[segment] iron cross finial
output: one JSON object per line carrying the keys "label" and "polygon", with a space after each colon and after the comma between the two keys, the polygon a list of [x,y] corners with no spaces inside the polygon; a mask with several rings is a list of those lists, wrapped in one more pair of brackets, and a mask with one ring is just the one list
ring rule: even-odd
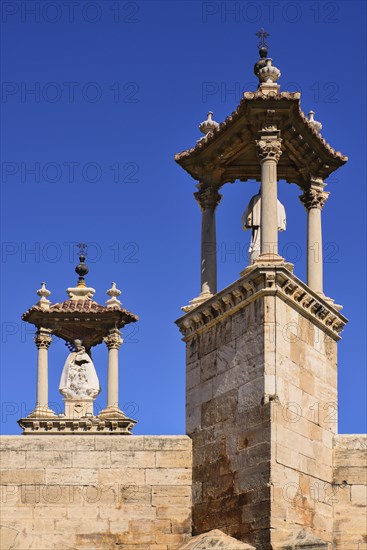
{"label": "iron cross finial", "polygon": [[83,257],[86,253],[86,251],[87,245],[88,244],[80,242],[82,243],[78,243],[77,245],[79,249],[79,255],[83,255]]}
{"label": "iron cross finial", "polygon": [[264,28],[261,28],[256,34],[256,35],[260,40],[258,47],[259,49],[264,47],[267,48],[269,47],[265,41],[265,40],[270,34],[266,32]]}

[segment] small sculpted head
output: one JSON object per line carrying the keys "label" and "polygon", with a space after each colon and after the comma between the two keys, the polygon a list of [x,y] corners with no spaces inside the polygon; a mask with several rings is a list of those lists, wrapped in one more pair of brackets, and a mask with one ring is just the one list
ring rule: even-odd
{"label": "small sculpted head", "polygon": [[74,339],[74,344],[75,350],[76,352],[80,352],[85,351],[85,347],[83,345],[82,340],[76,339],[75,341]]}

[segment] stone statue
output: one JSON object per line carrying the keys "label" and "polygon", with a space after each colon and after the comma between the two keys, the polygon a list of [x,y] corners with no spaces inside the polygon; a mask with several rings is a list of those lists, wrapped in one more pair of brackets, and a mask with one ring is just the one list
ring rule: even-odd
{"label": "stone statue", "polygon": [[[259,256],[260,252],[261,234],[260,230],[261,210],[261,191],[259,193],[253,196],[250,201],[242,217],[242,226],[243,230],[252,229],[252,235],[249,250],[249,262],[252,264],[257,257]],[[286,228],[286,219],[285,208],[279,200],[277,202],[277,215],[278,231],[284,231]]]}
{"label": "stone statue", "polygon": [[91,358],[86,352],[81,340],[74,340],[75,350],[68,355],[61,376],[59,390],[62,395],[67,398],[72,399],[94,398],[100,393],[101,389],[95,368]]}

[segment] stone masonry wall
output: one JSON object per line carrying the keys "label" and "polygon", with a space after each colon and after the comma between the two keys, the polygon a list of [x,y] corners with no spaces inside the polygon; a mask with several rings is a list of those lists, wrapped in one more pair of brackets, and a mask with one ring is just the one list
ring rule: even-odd
{"label": "stone masonry wall", "polygon": [[333,517],[332,488],[333,439],[337,426],[337,342],[329,336],[310,319],[277,297],[269,296],[265,298],[265,363],[266,393],[270,395],[274,394],[272,421],[272,442],[271,479],[273,492],[271,509],[272,543],[275,549],[299,534],[302,530],[325,542],[332,543]]}
{"label": "stone masonry wall", "polygon": [[186,436],[30,436],[2,436],[1,441],[1,549],[68,550],[123,548],[127,550],[173,550],[189,539],[191,534],[191,481],[192,465],[191,440]]}
{"label": "stone masonry wall", "polygon": [[193,533],[198,534],[213,529],[219,529],[240,540],[265,548],[269,542],[270,506],[270,404],[262,402],[265,390],[264,367],[264,317],[263,300],[259,299],[215,325],[205,329],[187,342],[187,395],[186,404],[187,432],[193,440]]}
{"label": "stone masonry wall", "polygon": [[337,435],[334,439],[334,491],[333,495],[334,507],[334,546],[336,550],[367,550],[367,442],[367,435]]}

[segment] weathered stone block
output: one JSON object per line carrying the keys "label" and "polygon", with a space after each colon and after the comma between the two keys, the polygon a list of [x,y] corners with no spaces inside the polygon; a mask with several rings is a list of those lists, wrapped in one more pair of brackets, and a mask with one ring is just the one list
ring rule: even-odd
{"label": "weathered stone block", "polygon": [[5,469],[0,471],[0,483],[4,485],[6,484],[17,485],[19,484],[24,485],[29,485],[40,484],[45,482],[45,470],[41,469]]}
{"label": "weathered stone block", "polygon": [[191,469],[179,468],[157,468],[153,469],[146,470],[146,483],[149,485],[170,485],[174,484],[179,485],[191,485]]}
{"label": "weathered stone block", "polygon": [[156,466],[155,461],[155,452],[150,450],[145,450],[143,451],[139,450],[135,451],[111,451],[111,467],[114,468],[120,467],[135,468],[153,468]]}
{"label": "weathered stone block", "polygon": [[26,464],[26,451],[18,451],[17,453],[7,450],[0,450],[0,469],[15,468],[25,468]]}
{"label": "weathered stone block", "polygon": [[165,467],[174,468],[190,468],[192,465],[192,453],[189,451],[157,451],[156,454],[155,466],[161,468],[167,468]]}

